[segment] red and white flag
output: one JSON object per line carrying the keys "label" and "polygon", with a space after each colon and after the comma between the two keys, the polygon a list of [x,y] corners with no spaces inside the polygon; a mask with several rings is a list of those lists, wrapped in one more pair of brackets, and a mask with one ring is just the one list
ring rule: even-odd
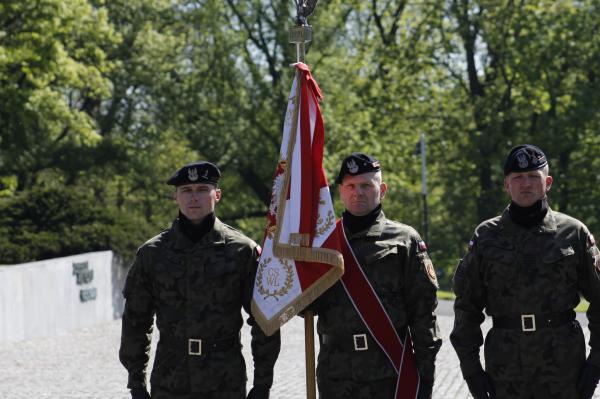
{"label": "red and white flag", "polygon": [[270,206],[267,216],[267,225],[253,293],[252,308],[253,316],[266,334],[271,335],[336,282],[343,274],[343,262],[338,235],[336,231],[336,218],[323,166],[324,128],[319,105],[322,94],[307,65],[299,62],[296,66],[296,74],[289,98],[278,165],[275,172]]}

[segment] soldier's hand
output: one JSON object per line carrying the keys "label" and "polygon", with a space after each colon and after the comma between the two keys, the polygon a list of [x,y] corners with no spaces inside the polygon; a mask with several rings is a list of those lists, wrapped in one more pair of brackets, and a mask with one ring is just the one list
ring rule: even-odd
{"label": "soldier's hand", "polygon": [[262,386],[254,386],[250,391],[247,397],[247,399],[269,399],[269,396],[270,388]]}
{"label": "soldier's hand", "polygon": [[580,397],[583,399],[591,399],[597,386],[600,379],[600,368],[586,361],[584,365],[581,370],[578,382],[577,387],[582,396]]}
{"label": "soldier's hand", "polygon": [[466,382],[471,393],[474,399],[494,399],[496,396],[495,390],[492,379],[489,376],[483,369],[481,369],[474,374],[473,374],[465,378]]}
{"label": "soldier's hand", "polygon": [[142,388],[133,388],[135,389],[131,389],[131,395],[132,399],[151,399],[149,394],[146,389]]}
{"label": "soldier's hand", "polygon": [[431,399],[433,386],[434,382],[431,380],[432,381],[426,380],[421,380],[419,385],[419,389],[417,395],[417,399]]}

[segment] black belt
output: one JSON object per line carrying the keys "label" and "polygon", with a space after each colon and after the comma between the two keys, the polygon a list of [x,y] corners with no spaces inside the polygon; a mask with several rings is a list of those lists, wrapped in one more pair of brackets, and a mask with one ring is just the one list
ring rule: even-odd
{"label": "black belt", "polygon": [[[223,351],[235,348],[241,348],[240,337],[241,336],[237,335],[236,336],[216,339],[209,339],[191,338],[187,339],[187,354],[195,356],[200,356],[206,353],[219,351]],[[186,340],[184,339],[160,339],[166,341],[167,345],[182,345]]]}
{"label": "black belt", "polygon": [[344,351],[365,351],[377,347],[376,343],[373,340],[369,333],[358,333],[356,334],[320,334],[319,337],[321,345],[335,347]]}
{"label": "black belt", "polygon": [[526,314],[518,316],[506,317],[492,317],[493,321],[493,327],[499,329],[504,329],[519,330],[525,332],[532,332],[540,329],[557,327],[566,324],[575,320],[575,312],[572,310],[567,310],[569,311],[541,314]]}

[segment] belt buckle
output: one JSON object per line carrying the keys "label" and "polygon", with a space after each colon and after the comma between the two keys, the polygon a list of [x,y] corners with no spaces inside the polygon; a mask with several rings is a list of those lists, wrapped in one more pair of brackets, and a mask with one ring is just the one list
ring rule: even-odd
{"label": "belt buckle", "polygon": [[[368,344],[366,334],[354,334],[353,336],[354,350],[357,351],[361,351],[368,350]],[[361,344],[360,339],[362,339],[362,346]]]}
{"label": "belt buckle", "polygon": [[[532,332],[536,331],[536,322],[535,315],[533,314],[530,314],[526,315],[521,315],[521,323],[522,331],[525,332]],[[528,323],[530,323],[532,327],[528,327]]]}
{"label": "belt buckle", "polygon": [[[200,339],[189,339],[188,342],[188,354],[191,355],[198,356],[202,355],[202,340]],[[193,344],[197,344],[197,349],[196,351]]]}

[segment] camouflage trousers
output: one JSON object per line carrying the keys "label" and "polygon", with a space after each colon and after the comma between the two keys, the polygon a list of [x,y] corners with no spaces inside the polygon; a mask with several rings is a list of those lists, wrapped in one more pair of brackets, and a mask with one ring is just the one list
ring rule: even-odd
{"label": "camouflage trousers", "polygon": [[524,336],[519,332],[502,331],[494,329],[490,330],[486,339],[485,350],[486,370],[494,382],[498,399],[576,399],[580,397],[576,385],[581,369],[585,361],[585,347],[584,336],[580,325],[577,321],[552,329],[541,330]]}
{"label": "camouflage trousers", "polygon": [[372,381],[357,381],[351,380],[329,379],[322,378],[318,380],[319,399],[393,399],[395,394],[397,379],[393,378],[384,379]]}
{"label": "camouflage trousers", "polygon": [[553,381],[547,380],[533,383],[529,381],[525,382],[503,381],[495,381],[494,383],[496,390],[496,399],[575,399],[581,397],[576,388],[576,381],[555,380]]}
{"label": "camouflage trousers", "polygon": [[225,385],[220,387],[220,389],[211,391],[184,394],[176,393],[160,388],[153,388],[151,394],[152,399],[246,399],[246,387],[234,387]]}

